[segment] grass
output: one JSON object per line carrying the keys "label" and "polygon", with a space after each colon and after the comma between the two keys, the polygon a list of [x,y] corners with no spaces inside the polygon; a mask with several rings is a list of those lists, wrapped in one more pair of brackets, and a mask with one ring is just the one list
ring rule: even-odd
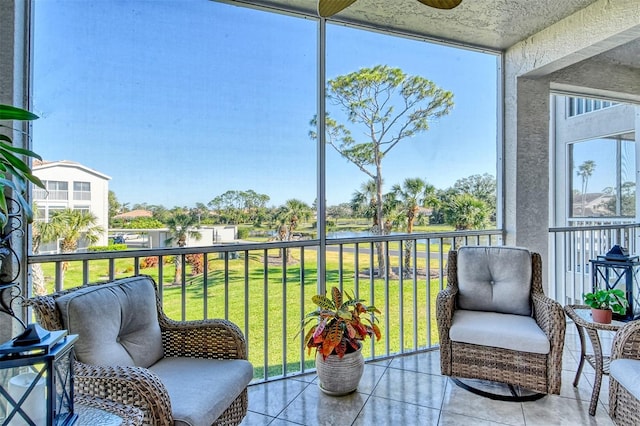
{"label": "grass", "polygon": [[[302,350],[301,337],[298,333],[305,314],[315,309],[310,298],[317,292],[317,251],[306,249],[302,260],[299,250],[292,250],[292,260],[283,274],[282,259],[277,257],[279,250],[269,250],[269,261],[266,265],[262,250],[248,251],[248,270],[245,274],[245,258],[228,259],[228,268],[225,273],[225,261],[214,254],[209,255],[209,270],[205,289],[204,275],[192,276],[188,266],[186,288],[183,300],[182,285],[173,285],[174,267],[172,261],[163,264],[163,282],[162,293],[164,310],[169,317],[180,321],[185,304],[184,317],[188,320],[207,318],[226,318],[235,323],[242,329],[248,341],[249,359],[253,364],[256,378],[276,376],[312,367],[314,354]],[[365,341],[363,351],[364,357],[379,356],[434,345],[438,339],[435,321],[435,300],[440,287],[439,280],[419,276],[415,282],[411,279],[372,279],[362,275],[363,267],[369,268],[370,253],[359,253],[360,275],[354,270],[355,254],[344,254],[341,268],[339,253],[328,251],[326,264],[327,287],[341,286],[381,310],[380,323],[383,338],[374,344]],[[109,260],[89,261],[89,282],[108,280]],[[70,262],[65,275],[65,289],[82,283],[82,262]],[[134,259],[117,259],[114,264],[116,277],[126,277],[134,274]],[[53,291],[54,264],[42,264],[49,292]],[[140,271],[153,277],[158,282],[158,267]],[[439,256],[432,256],[430,268],[439,268]],[[389,264],[396,267],[399,259],[393,255]],[[418,250],[426,250],[424,243]],[[444,249],[437,245],[434,250]]]}

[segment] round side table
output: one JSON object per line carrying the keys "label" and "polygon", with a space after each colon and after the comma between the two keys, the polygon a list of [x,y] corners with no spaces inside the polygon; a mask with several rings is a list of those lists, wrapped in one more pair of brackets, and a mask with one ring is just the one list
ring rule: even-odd
{"label": "round side table", "polygon": [[[578,369],[573,383],[573,387],[577,387],[585,360],[595,369],[595,380],[589,410],[591,416],[595,415],[603,374],[609,375],[609,357],[603,355],[598,331],[616,331],[626,323],[619,321],[613,321],[609,324],[595,323],[591,315],[591,308],[585,305],[566,305],[564,308],[565,312],[576,326],[580,340],[581,350],[581,354]],[[589,338],[593,348],[593,354],[586,354],[585,335],[585,330]]]}

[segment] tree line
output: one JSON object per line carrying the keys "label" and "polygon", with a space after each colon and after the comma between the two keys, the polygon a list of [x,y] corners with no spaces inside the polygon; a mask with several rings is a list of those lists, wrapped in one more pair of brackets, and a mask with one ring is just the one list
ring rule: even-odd
{"label": "tree line", "polygon": [[[297,199],[291,199],[279,206],[268,206],[270,196],[250,190],[229,190],[215,197],[207,203],[197,203],[192,207],[174,207],[169,209],[161,205],[119,203],[114,191],[109,191],[109,205],[110,227],[141,229],[166,227],[176,222],[176,217],[182,218],[181,223],[191,222],[192,226],[225,224],[244,225],[281,232],[283,225],[287,227],[287,233],[295,232],[301,223],[308,223],[316,218],[316,203],[309,204]],[[382,194],[385,230],[412,232],[415,225],[448,224],[457,230],[482,229],[496,222],[496,178],[489,173],[458,179],[451,188],[437,189],[422,178],[407,178],[400,184],[393,185],[389,192]],[[373,227],[378,225],[376,186],[372,181],[367,181],[354,191],[350,201],[326,207],[327,227],[333,230],[339,219],[367,219]],[[128,221],[113,219],[117,215],[137,209],[152,211],[152,217],[139,218]]]}

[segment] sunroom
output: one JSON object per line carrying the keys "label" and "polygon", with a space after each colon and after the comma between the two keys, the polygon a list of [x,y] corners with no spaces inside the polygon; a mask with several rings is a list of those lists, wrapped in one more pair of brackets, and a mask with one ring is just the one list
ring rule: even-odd
{"label": "sunroom", "polygon": [[[370,299],[382,310],[383,340],[367,349],[368,370],[383,370],[392,383],[396,370],[427,374],[439,344],[434,309],[436,295],[446,284],[447,250],[465,245],[519,245],[542,255],[544,292],[563,305],[579,304],[592,279],[590,261],[618,244],[637,255],[637,151],[635,147],[640,119],[640,5],[634,0],[507,1],[465,0],[451,10],[435,9],[415,0],[359,0],[329,17],[318,17],[317,0],[93,2],[7,0],[0,13],[0,102],[32,110],[41,117],[25,128],[27,136],[14,132],[13,141],[40,153],[45,161],[73,161],[105,178],[120,201],[147,207],[204,204],[229,190],[269,194],[273,206],[300,199],[313,207],[307,220],[315,229],[301,238],[237,239],[232,244],[213,242],[153,249],[142,246],[123,251],[85,252],[34,252],[31,225],[11,234],[16,279],[24,296],[33,294],[34,267],[39,264],[50,291],[138,274],[155,275],[164,303],[174,306],[177,321],[223,317],[237,323],[246,335],[255,377],[249,395],[263,402],[245,422],[265,424],[274,420],[306,424],[343,423],[328,413],[343,410],[331,399],[313,420],[270,407],[262,387],[273,385],[286,394],[313,381],[314,364],[296,334],[313,295],[339,285]],[[337,233],[333,207],[348,202],[374,178],[332,145],[333,126],[315,119],[326,114],[351,127],[355,139],[363,135],[340,106],[329,82],[378,66],[400,69],[408,75],[423,76],[454,95],[452,107],[385,153],[381,176],[386,190],[416,176],[441,189],[469,176],[491,175],[495,183],[495,215],[482,227],[408,233],[407,227],[363,235]],[[381,377],[373,374],[370,391],[356,394],[346,425],[366,421],[375,395],[387,401],[399,390],[374,390]],[[442,397],[426,407],[438,411],[435,422],[485,420],[518,424],[520,419],[445,410]],[[48,193],[79,193],[74,209],[89,209],[83,185],[67,187],[48,177]],[[608,421],[603,395],[595,418],[587,415],[590,388],[585,395],[579,423]],[[542,401],[518,407],[526,424],[541,422]],[[418,400],[426,395],[422,390],[402,402],[408,417],[426,415]],[[2,314],[2,342],[12,338],[21,328]],[[65,205],[50,200],[33,208],[47,218]],[[205,269],[195,278],[188,257],[203,256]],[[571,333],[565,346],[579,352],[577,336]],[[599,166],[590,174],[580,167],[594,158]],[[169,258],[182,264],[167,278]],[[109,208],[103,204],[101,211],[108,229]],[[604,202],[588,198],[599,190]],[[31,311],[17,309],[22,317],[31,318]],[[571,390],[571,372],[562,381]],[[571,354],[563,362],[576,368]],[[464,417],[446,420],[446,412]]]}

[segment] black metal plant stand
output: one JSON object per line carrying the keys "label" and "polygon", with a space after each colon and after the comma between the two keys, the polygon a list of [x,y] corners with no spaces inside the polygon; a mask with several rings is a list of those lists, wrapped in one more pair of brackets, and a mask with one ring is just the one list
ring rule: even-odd
{"label": "black metal plant stand", "polygon": [[5,313],[20,323],[24,329],[19,335],[0,345],[0,412],[2,424],[19,424],[57,426],[70,426],[78,419],[74,411],[73,366],[74,356],[73,347],[78,335],[68,335],[66,330],[48,331],[34,323],[28,324],[15,313],[14,306],[21,306],[24,300],[18,280],[22,271],[21,260],[11,245],[12,238],[24,236],[26,224],[23,219],[21,205],[10,198],[6,198],[10,205],[8,223],[0,237],[0,312]]}

